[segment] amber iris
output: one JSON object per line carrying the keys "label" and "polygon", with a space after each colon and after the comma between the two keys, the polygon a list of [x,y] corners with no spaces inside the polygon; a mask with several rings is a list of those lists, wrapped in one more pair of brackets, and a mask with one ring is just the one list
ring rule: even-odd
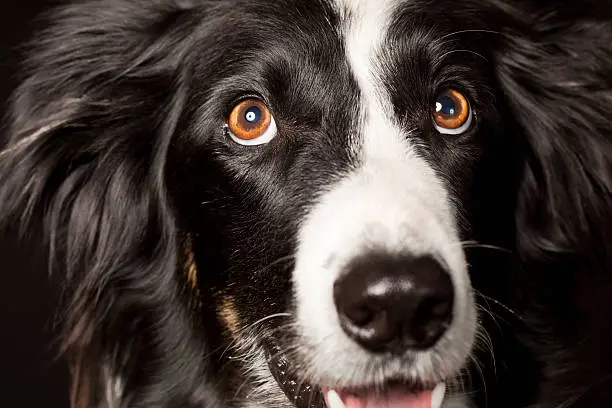
{"label": "amber iris", "polygon": [[251,98],[238,103],[232,110],[228,119],[228,125],[231,132],[238,138],[244,140],[253,140],[263,135],[268,128],[271,122],[271,115],[269,110],[265,104],[260,100]]}
{"label": "amber iris", "polygon": [[447,89],[437,96],[433,112],[433,118],[436,124],[441,127],[447,129],[455,129],[459,128],[466,123],[469,117],[470,109],[468,101],[464,95],[457,91],[452,89]]}

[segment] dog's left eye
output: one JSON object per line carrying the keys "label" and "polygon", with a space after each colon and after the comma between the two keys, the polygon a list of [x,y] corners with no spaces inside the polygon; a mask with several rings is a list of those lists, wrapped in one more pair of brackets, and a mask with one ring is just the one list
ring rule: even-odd
{"label": "dog's left eye", "polygon": [[258,99],[254,98],[249,98],[237,104],[232,110],[227,121],[227,125],[230,137],[237,143],[244,145],[259,145],[269,142],[276,134],[277,129],[274,119],[265,103]]}
{"label": "dog's left eye", "polygon": [[435,127],[441,134],[461,134],[468,130],[471,124],[472,116],[470,105],[466,97],[461,93],[453,89],[447,89],[436,96],[435,105],[432,110],[432,119]]}

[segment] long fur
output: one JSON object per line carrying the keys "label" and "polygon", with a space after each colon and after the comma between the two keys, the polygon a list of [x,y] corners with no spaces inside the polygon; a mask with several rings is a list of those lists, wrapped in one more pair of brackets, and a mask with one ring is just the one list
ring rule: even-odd
{"label": "long fur", "polygon": [[[73,406],[84,407],[110,403],[113,407],[218,406],[213,393],[207,390],[206,344],[184,301],[182,282],[176,279],[176,271],[181,259],[180,238],[167,191],[164,173],[167,149],[184,106],[186,73],[181,63],[188,48],[189,29],[185,25],[186,10],[164,1],[131,2],[103,0],[59,9],[52,18],[58,23],[41,33],[26,67],[26,79],[14,95],[12,114],[12,143],[0,159],[0,208],[3,224],[21,222],[23,228],[41,218],[55,268],[64,275],[67,303],[63,306],[65,325],[63,348],[74,368]],[[111,373],[121,372],[117,398],[107,399]]]}
{"label": "long fur", "polygon": [[[54,269],[64,277],[64,350],[74,369],[73,406],[80,408],[108,405],[115,407],[223,407],[207,356],[211,352],[202,321],[191,309],[182,272],[184,212],[168,187],[167,163],[169,146],[191,107],[187,104],[194,30],[205,30],[214,39],[215,1],[152,1],[94,0],[61,8],[52,15],[52,26],[37,35],[24,67],[24,81],[14,94],[11,109],[10,142],[0,156],[0,227],[27,230],[41,218]],[[510,362],[504,369],[512,384],[498,385],[499,392],[521,393],[520,405],[540,408],[612,406],[612,320],[608,311],[612,287],[612,19],[607,2],[496,1],[489,5],[473,4],[473,10],[489,13],[496,35],[493,68],[511,111],[522,143],[515,212],[514,272],[478,289],[512,309],[523,320],[509,331],[515,332],[518,342],[495,342],[497,359],[517,353],[532,363],[528,376],[522,364]],[[504,406],[504,395],[488,395],[490,406]]]}
{"label": "long fur", "polygon": [[612,251],[612,52],[612,13],[607,2],[571,2],[551,2],[539,9],[529,2],[519,2],[509,12],[516,17],[516,24],[508,34],[507,52],[500,56],[498,66],[499,78],[524,133],[529,148],[521,181],[516,212],[517,249],[520,260],[519,268],[510,281],[508,300],[526,318],[524,332],[519,336],[529,347],[541,369],[537,392],[536,407],[602,407],[612,404],[612,368],[612,355],[606,345],[612,338],[612,321],[606,314],[612,289]]}

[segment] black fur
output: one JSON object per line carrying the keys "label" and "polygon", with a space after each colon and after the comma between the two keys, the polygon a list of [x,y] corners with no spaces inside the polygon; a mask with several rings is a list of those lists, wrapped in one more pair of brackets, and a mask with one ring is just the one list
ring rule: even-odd
{"label": "black fur", "polygon": [[528,346],[541,369],[536,401],[539,407],[602,407],[612,405],[612,354],[607,346],[612,338],[612,319],[603,312],[609,308],[609,297],[612,292],[611,262],[612,150],[610,103],[612,95],[612,11],[607,1],[582,3],[569,1],[562,4],[551,2],[541,9],[523,1],[524,10],[513,10],[517,23],[510,32],[506,52],[499,57],[498,76],[527,141],[526,161],[520,186],[516,211],[517,251],[520,263],[509,282],[508,300],[526,320],[519,337]]}
{"label": "black fur", "polygon": [[[231,340],[218,315],[221,299],[230,295],[248,323],[291,307],[291,266],[297,223],[320,187],[350,167],[353,159],[346,150],[358,91],[343,58],[343,45],[337,35],[337,18],[326,1],[248,1],[94,0],[68,6],[52,14],[50,28],[36,36],[11,108],[11,142],[0,158],[0,227],[30,229],[32,220],[42,217],[54,268],[65,277],[64,348],[74,367],[73,404],[77,407],[99,406],[106,396],[109,374],[122,376],[121,407],[227,407],[242,382],[240,362],[228,362],[223,352]],[[605,1],[407,1],[393,23],[384,67],[394,106],[407,129],[417,128],[421,151],[444,179],[460,212],[463,238],[507,249],[498,251],[476,248],[468,250],[474,287],[480,292],[480,303],[498,318],[482,317],[492,341],[494,358],[481,350],[472,385],[479,407],[612,407],[612,319],[607,311],[612,293],[612,134],[612,7]],[[284,131],[283,139],[266,150],[245,148],[228,143],[222,131],[223,120],[235,100],[253,92],[268,101]],[[428,112],[433,91],[451,83],[469,94],[478,113],[477,129],[458,139],[433,139]],[[183,271],[185,243],[194,251],[198,267],[198,295],[189,290]],[[270,262],[287,257],[289,261],[267,269]],[[193,297],[199,295],[200,305],[194,310]]]}

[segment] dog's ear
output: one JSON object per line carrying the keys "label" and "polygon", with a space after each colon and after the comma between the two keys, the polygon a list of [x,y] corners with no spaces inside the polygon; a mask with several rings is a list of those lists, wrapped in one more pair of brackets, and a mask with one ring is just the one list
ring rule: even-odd
{"label": "dog's ear", "polygon": [[206,386],[205,341],[194,328],[198,320],[190,317],[189,306],[182,296],[184,275],[176,271],[183,261],[181,243],[165,181],[166,154],[186,102],[188,70],[183,65],[189,48],[193,11],[167,1],[133,1],[103,0],[68,6],[52,14],[50,28],[38,34],[25,65],[25,76],[12,101],[10,142],[0,154],[0,227],[26,229],[36,220],[42,219],[54,269],[61,271],[67,299],[62,318],[66,324],[63,344],[73,366],[74,382],[72,400],[74,407],[121,406],[143,407],[190,406],[219,406]]}
{"label": "dog's ear", "polygon": [[[612,10],[601,6],[602,2],[521,2],[503,2],[495,2],[504,5],[504,46],[496,58],[498,77],[502,88],[525,137],[527,155],[518,200],[517,229],[519,246],[525,258],[558,259],[558,255],[580,252],[600,256],[606,251],[601,242],[609,242],[612,223]],[[512,9],[510,4],[523,6]]]}

